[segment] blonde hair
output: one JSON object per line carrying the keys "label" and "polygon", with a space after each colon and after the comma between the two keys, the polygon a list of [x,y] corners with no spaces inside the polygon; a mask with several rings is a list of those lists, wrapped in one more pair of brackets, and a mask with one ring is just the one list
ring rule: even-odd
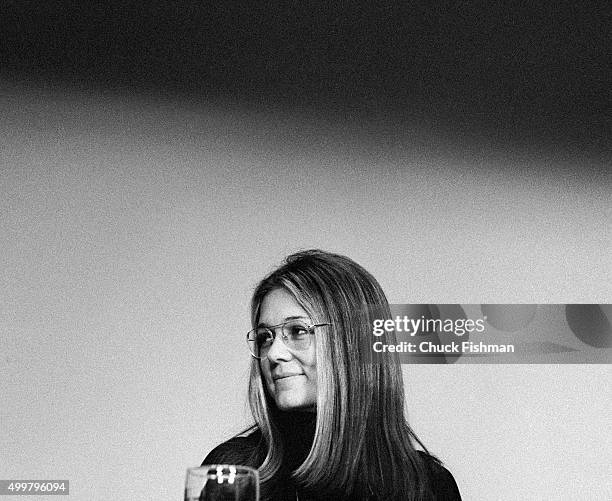
{"label": "blonde hair", "polygon": [[[317,367],[317,405],[315,434],[310,452],[303,462],[293,473],[294,481],[305,489],[341,499],[345,496],[373,493],[383,499],[423,499],[428,492],[427,480],[422,459],[414,447],[415,440],[424,448],[406,421],[404,414],[404,390],[401,369],[397,358],[391,355],[372,363],[371,348],[373,309],[389,318],[390,312],[386,296],[375,278],[359,265],[347,257],[318,250],[308,250],[288,256],[285,263],[262,280],[256,288],[251,301],[251,319],[253,326],[257,325],[261,304],[265,295],[275,288],[283,288],[290,292],[315,323],[328,322],[332,324],[315,337]],[[259,361],[253,360],[250,371],[249,400],[254,419],[264,438],[255,456],[266,457],[258,467],[263,485],[273,481],[283,462],[283,439],[276,422],[279,412],[264,385]]]}

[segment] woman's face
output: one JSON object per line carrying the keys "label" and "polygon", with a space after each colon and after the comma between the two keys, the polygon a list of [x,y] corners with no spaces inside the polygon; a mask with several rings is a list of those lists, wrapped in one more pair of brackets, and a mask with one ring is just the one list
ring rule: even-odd
{"label": "woman's face", "polygon": [[[314,411],[316,407],[317,386],[316,379],[316,359],[315,342],[313,338],[308,349],[301,351],[291,351],[283,342],[280,328],[277,327],[275,339],[266,356],[259,360],[267,389],[280,410],[305,410]],[[297,302],[291,294],[284,289],[276,288],[269,292],[264,298],[260,307],[259,326],[269,327],[278,325],[290,319],[303,319],[307,325],[313,323],[307,313]]]}

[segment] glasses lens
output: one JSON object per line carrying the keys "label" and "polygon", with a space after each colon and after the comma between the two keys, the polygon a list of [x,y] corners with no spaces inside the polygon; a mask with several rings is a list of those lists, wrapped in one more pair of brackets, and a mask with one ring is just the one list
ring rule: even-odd
{"label": "glasses lens", "polygon": [[259,328],[249,332],[248,340],[249,348],[252,354],[258,357],[264,356],[267,351],[272,344],[273,340],[273,336],[269,330],[264,328]]}
{"label": "glasses lens", "polygon": [[291,321],[284,324],[283,329],[286,344],[290,349],[297,350],[305,350],[309,348],[312,336],[308,327],[304,322],[298,321]]}

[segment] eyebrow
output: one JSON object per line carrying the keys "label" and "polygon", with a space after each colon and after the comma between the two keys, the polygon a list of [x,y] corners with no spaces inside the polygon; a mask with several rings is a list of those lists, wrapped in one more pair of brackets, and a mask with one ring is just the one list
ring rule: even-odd
{"label": "eyebrow", "polygon": [[[291,316],[285,317],[281,324],[285,322],[292,320],[298,320],[298,319],[302,320],[306,320],[310,321],[310,318],[305,316],[299,315],[295,316]],[[259,322],[256,327],[269,327],[272,326],[264,322]],[[279,325],[281,325],[280,324],[276,324]]]}

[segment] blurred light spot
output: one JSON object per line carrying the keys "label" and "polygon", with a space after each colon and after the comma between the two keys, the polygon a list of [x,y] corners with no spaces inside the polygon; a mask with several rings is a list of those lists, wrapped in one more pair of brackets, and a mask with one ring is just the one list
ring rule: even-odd
{"label": "blurred light spot", "polygon": [[566,318],[570,328],[579,340],[593,347],[602,348],[611,347],[612,333],[611,324],[600,305],[573,304],[575,305],[566,305]]}

